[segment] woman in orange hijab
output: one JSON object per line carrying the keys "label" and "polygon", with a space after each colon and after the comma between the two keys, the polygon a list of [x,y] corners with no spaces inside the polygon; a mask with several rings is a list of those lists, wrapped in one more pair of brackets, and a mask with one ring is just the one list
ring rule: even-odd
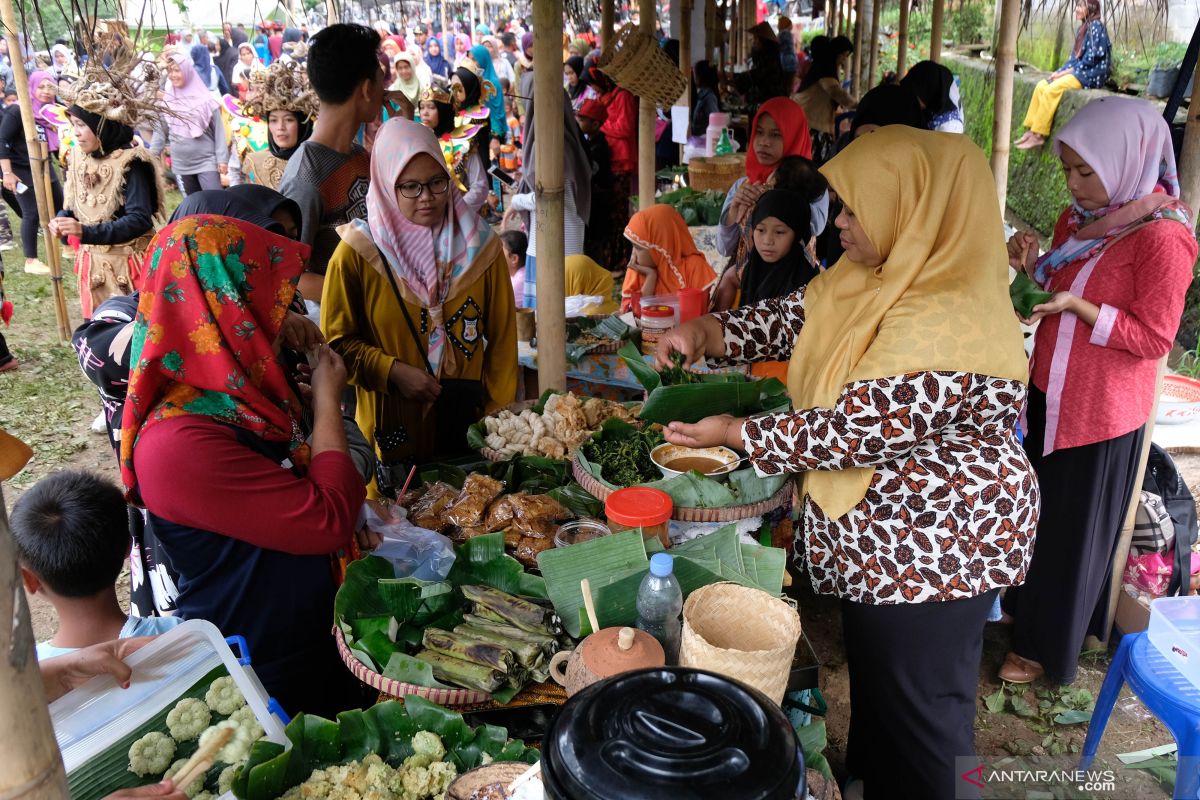
{"label": "woman in orange hijab", "polygon": [[682,288],[695,288],[710,291],[715,282],[716,274],[706,259],[698,250],[681,215],[672,206],[659,204],[638,212],[631,218],[625,231],[625,236],[632,244],[633,250],[622,288],[622,309],[627,310],[631,306],[633,293],[666,295],[675,294]]}

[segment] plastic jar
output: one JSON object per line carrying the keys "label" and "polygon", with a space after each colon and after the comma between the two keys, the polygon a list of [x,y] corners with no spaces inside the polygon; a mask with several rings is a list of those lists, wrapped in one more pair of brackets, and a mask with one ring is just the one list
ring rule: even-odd
{"label": "plastic jar", "polygon": [[654,355],[657,350],[657,344],[660,336],[674,327],[675,313],[672,307],[665,305],[642,306],[639,324],[642,334],[642,353],[648,355]]}
{"label": "plastic jar", "polygon": [[598,520],[584,518],[565,523],[558,528],[554,538],[556,547],[564,547],[602,537],[612,534],[610,528]]}
{"label": "plastic jar", "polygon": [[611,532],[615,534],[630,530],[640,530],[644,540],[657,538],[664,548],[670,547],[669,523],[673,510],[673,502],[670,496],[660,490],[647,487],[630,487],[616,490],[609,495],[605,503],[605,513]]}

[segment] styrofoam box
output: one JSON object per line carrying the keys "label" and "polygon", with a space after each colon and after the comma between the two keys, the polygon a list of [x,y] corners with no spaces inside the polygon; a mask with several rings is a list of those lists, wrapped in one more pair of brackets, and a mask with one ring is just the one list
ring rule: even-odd
{"label": "styrofoam box", "polygon": [[1160,598],[1153,600],[1150,606],[1150,618],[1148,632],[1151,643],[1191,682],[1200,690],[1200,596]]}
{"label": "styrofoam box", "polygon": [[135,730],[156,714],[173,706],[182,694],[213,669],[224,664],[263,727],[267,739],[291,748],[281,722],[267,710],[267,695],[257,677],[239,663],[217,628],[204,620],[188,620],[129,656],[126,662],[133,672],[129,689],[122,689],[110,675],[96,677],[50,704],[51,719],[68,774]]}

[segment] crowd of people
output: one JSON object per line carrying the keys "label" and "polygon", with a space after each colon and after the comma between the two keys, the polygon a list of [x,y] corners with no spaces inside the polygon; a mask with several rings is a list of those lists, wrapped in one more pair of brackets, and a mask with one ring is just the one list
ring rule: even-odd
{"label": "crowd of people", "polygon": [[[1171,349],[1197,253],[1190,210],[1180,200],[1169,128],[1148,102],[1114,97],[1091,101],[1053,139],[1073,203],[1062,212],[1048,252],[1027,232],[1007,240],[985,155],[966,135],[954,75],[929,61],[855,99],[843,85],[849,41],[820,36],[798,57],[787,25],[755,27],[748,82],[726,80],[706,60],[694,67],[697,114],[733,103],[751,110],[744,173],[728,190],[716,234],[724,264],[709,263],[678,210],[662,204],[629,214],[637,166],[637,100],[596,66],[595,38],[563,36],[564,234],[568,293],[600,298],[595,311],[638,310],[641,296],[703,292],[712,311],[661,336],[656,360],[739,364],[786,381],[794,410],[746,419],[718,416],[665,429],[672,444],[737,447],[761,475],[798,475],[802,525],[794,547],[816,593],[840,598],[852,709],[846,768],[867,796],[955,797],[956,756],[971,755],[984,622],[1012,624],[1012,649],[999,674],[1008,682],[1073,681],[1084,636],[1106,632],[1108,573],[1137,469],[1158,361]],[[328,625],[340,568],[377,539],[362,523],[364,503],[393,499],[414,465],[467,452],[466,426],[517,398],[516,308],[537,301],[536,226],[520,220],[537,208],[531,35],[514,30],[396,31],[340,23],[290,41],[283,33],[217,46],[215,68],[181,35],[159,66],[119,47],[86,59],[65,95],[72,133],[63,199],[51,231],[76,245],[84,321],[73,337],[83,371],[98,388],[125,493],[87,473],[64,472],[45,479],[19,499],[12,518],[26,588],[54,603],[63,624],[39,652],[46,657],[199,617],[248,639],[262,683],[286,707],[329,715],[367,701],[335,652]],[[226,129],[214,69],[249,75],[242,111],[265,126],[262,149]],[[1053,296],[1021,321],[1008,299],[1009,268],[1023,271]],[[0,122],[0,168],[28,184],[29,160],[6,130]],[[501,149],[521,145],[521,179],[509,193],[494,184]],[[133,619],[116,607],[113,586],[131,540]],[[186,198],[165,221],[165,150]],[[1076,46],[1074,75],[1099,44],[1090,10]],[[1019,323],[1039,323],[1030,361]],[[58,86],[47,73],[45,103]],[[104,103],[121,96],[120,116]]]}

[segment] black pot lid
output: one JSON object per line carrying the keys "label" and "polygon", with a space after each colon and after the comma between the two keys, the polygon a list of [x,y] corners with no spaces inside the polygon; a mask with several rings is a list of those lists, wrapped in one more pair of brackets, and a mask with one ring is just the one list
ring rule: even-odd
{"label": "black pot lid", "polygon": [[802,785],[804,770],[794,731],[782,710],[761,692],[714,673],[678,667],[646,669],[619,675],[588,687],[567,702],[545,737],[542,766],[549,796],[563,800],[648,800],[667,797],[671,800],[791,800]]}

